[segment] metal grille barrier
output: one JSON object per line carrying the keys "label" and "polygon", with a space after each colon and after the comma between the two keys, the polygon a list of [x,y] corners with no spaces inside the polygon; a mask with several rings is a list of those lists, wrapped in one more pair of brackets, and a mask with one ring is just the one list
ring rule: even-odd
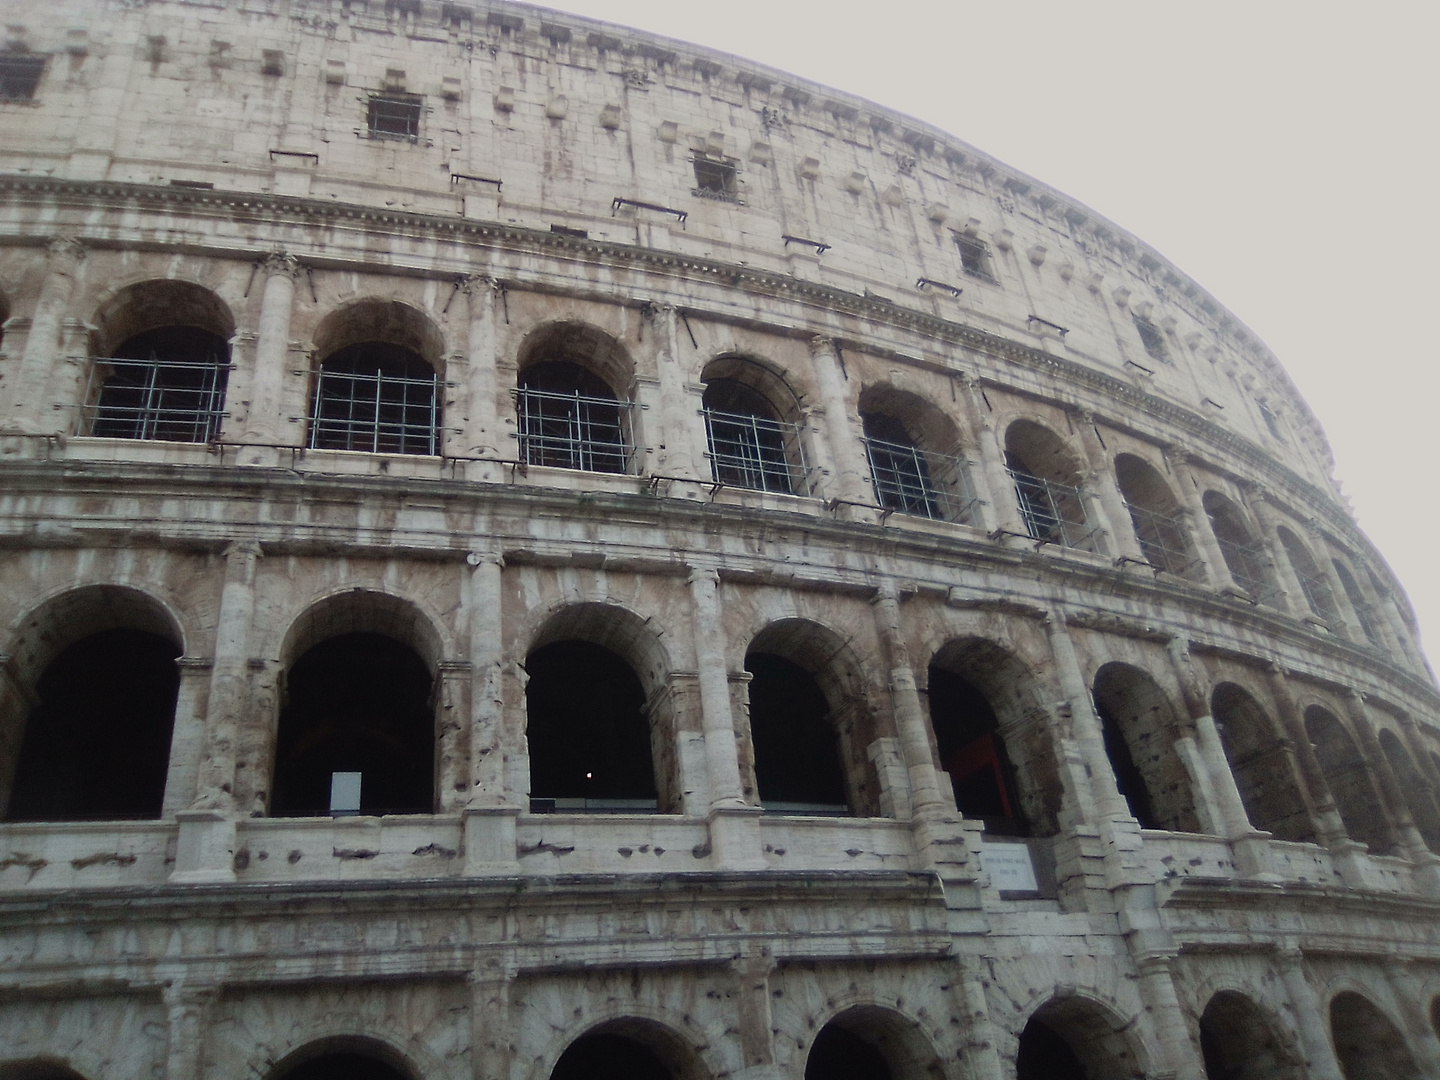
{"label": "metal grille barrier", "polygon": [[1155,568],[1182,577],[1189,577],[1198,564],[1191,554],[1185,527],[1179,516],[1150,510],[1127,502],[1126,506],[1131,518],[1139,544],[1147,561]]}
{"label": "metal grille barrier", "polygon": [[625,473],[630,471],[631,423],[631,403],[610,399],[521,388],[517,393],[519,459],[528,465],[553,467],[603,473]]}
{"label": "metal grille barrier", "polygon": [[807,471],[798,426],[758,416],[703,409],[712,473],[716,482],[722,485],[783,494],[808,494]]}
{"label": "metal grille barrier", "polygon": [[436,456],[439,452],[439,375],[418,378],[390,375],[378,370],[373,374],[326,371],[322,369],[316,373],[316,390],[311,414],[309,448],[330,449]]}
{"label": "metal grille barrier", "polygon": [[969,482],[967,462],[958,456],[926,453],[913,446],[868,437],[864,439],[876,498],[882,507],[898,512],[956,523],[971,523],[978,501]]}
{"label": "metal grille barrier", "polygon": [[1227,567],[1236,586],[1247,593],[1257,603],[1271,603],[1277,592],[1265,573],[1266,559],[1263,545],[1258,542],[1239,543],[1217,537],[1217,542]]}
{"label": "metal grille barrier", "polygon": [[218,437],[223,416],[223,399],[231,365],[214,358],[203,360],[163,360],[153,356],[147,360],[128,358],[98,358],[93,361],[83,411],[82,430],[99,437],[209,443]]}
{"label": "metal grille barrier", "polygon": [[1094,551],[1095,529],[1087,523],[1082,488],[1039,478],[1013,469],[1006,469],[1014,484],[1019,508],[1028,534],[1034,539],[1080,550]]}

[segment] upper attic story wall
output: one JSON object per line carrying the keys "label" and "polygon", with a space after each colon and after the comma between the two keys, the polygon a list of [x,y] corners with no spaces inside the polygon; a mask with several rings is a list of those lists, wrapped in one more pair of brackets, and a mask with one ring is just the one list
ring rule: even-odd
{"label": "upper attic story wall", "polygon": [[[276,163],[307,169],[310,195],[455,213],[461,190],[503,185],[493,216],[543,228],[558,223],[618,242],[666,244],[691,253],[811,276],[851,291],[867,290],[1060,353],[1181,403],[1294,463],[1313,480],[1328,485],[1333,462],[1322,432],[1277,361],[1221,305],[1141,241],[1072,200],[934,128],[863,100],[728,56],[585,19],[506,3],[472,5],[414,0],[160,0],[146,4],[63,0],[29,8],[3,44],[53,55],[34,107],[0,106],[0,168],[76,177],[105,156],[104,179],[270,190],[282,184]],[[368,139],[368,98],[390,90],[423,99],[416,143]],[[733,201],[697,198],[696,157],[733,169]],[[662,214],[662,230],[613,211],[617,196],[687,210],[684,226]],[[985,244],[986,266],[967,274],[963,236]],[[832,245],[819,259],[786,235]],[[964,289],[953,300],[942,285]]]}

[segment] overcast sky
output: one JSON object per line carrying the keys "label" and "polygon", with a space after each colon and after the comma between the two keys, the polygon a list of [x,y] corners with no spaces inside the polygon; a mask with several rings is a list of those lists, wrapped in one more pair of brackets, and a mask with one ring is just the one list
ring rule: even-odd
{"label": "overcast sky", "polygon": [[1417,608],[1432,657],[1440,640],[1440,487],[1435,480],[1440,387],[1434,329],[1440,280],[1440,210],[1435,204],[1440,64],[1433,56],[1440,33],[1440,5],[1419,0],[1342,4],[1324,0],[1207,0],[1206,4],[1118,0],[814,4],[735,0],[700,4],[655,0],[562,0],[548,5],[733,53],[848,91],[920,118],[1071,195],[1147,241],[1224,303],[1275,351],[1323,422],[1336,452],[1337,472],[1363,526],[1393,566]]}

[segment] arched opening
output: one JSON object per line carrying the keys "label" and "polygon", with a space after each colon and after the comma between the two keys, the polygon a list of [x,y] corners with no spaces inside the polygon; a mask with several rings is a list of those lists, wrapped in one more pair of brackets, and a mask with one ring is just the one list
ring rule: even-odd
{"label": "arched opening", "polygon": [[1246,593],[1257,603],[1272,603],[1275,589],[1263,543],[1252,535],[1238,507],[1221,493],[1212,490],[1204,493],[1202,501],[1214,536],[1235,586]]}
{"label": "arched opening", "polygon": [[1278,839],[1295,842],[1314,842],[1314,827],[1298,782],[1291,749],[1278,735],[1270,717],[1249,693],[1232,682],[1216,686],[1211,698],[1211,710],[1225,753],[1251,824],[1256,828],[1270,832]]}
{"label": "arched opening", "polygon": [[615,388],[628,388],[634,374],[630,358],[618,341],[593,327],[570,322],[553,324],[531,334],[520,349],[517,400],[519,459],[526,464],[604,473],[625,473],[631,470],[631,448],[634,444],[630,405]]}
{"label": "arched opening", "polygon": [[234,335],[234,323],[228,308],[216,295],[199,285],[177,281],[148,281],[122,289],[97,313],[89,384],[86,390],[83,432],[99,437],[205,443],[219,437],[230,365],[229,339]]}
{"label": "arched opening", "polygon": [[1016,1064],[1016,1080],[1140,1080],[1145,1074],[1129,1042],[1123,1025],[1093,1002],[1074,995],[1051,999],[1033,1014],[1020,1035]]}
{"label": "arched opening", "polygon": [[5,333],[5,327],[10,317],[10,305],[7,297],[2,293],[0,293],[0,348],[3,348]]}
{"label": "arched opening", "polygon": [[414,308],[395,301],[366,300],[326,316],[316,331],[316,355],[322,357],[314,379],[308,446],[314,449],[343,450],[393,454],[436,455],[440,453],[442,395],[439,391],[443,339],[431,321]]}
{"label": "arched opening", "polygon": [[416,1073],[394,1050],[377,1040],[356,1036],[325,1039],[302,1048],[283,1058],[271,1071],[266,1080],[416,1080]]}
{"label": "arched opening", "polygon": [[1336,1055],[1346,1080],[1419,1080],[1421,1073],[1400,1030],[1380,1009],[1358,993],[1347,991],[1336,995],[1330,1006],[1331,1035]]}
{"label": "arched opening", "polygon": [[1329,789],[1348,834],[1352,839],[1365,844],[1376,854],[1388,854],[1395,848],[1395,839],[1369,770],[1353,738],[1336,717],[1317,704],[1306,709],[1304,719],[1306,734],[1313,746]]}
{"label": "arched opening", "polygon": [[1104,742],[1119,788],[1142,827],[1192,832],[1199,831],[1187,774],[1174,746],[1177,735],[1176,719],[1171,703],[1153,679],[1143,670],[1114,661],[1101,667],[1095,678],[1093,697],[1102,725]]}
{"label": "arched opening", "polygon": [[1431,999],[1429,1012],[1430,1020],[1437,1037],[1440,1038],[1440,995],[1437,995]]}
{"label": "arched opening", "polygon": [[1210,999],[1199,1022],[1200,1046],[1208,1080],[1304,1080],[1304,1073],[1296,1055],[1280,1038],[1258,1006],[1245,995],[1234,991],[1221,991]]}
{"label": "arched opening", "polygon": [[748,687],[750,730],[756,786],[762,807],[777,812],[807,814],[875,814],[877,796],[865,752],[873,737],[856,670],[849,662],[846,646],[832,631],[797,618],[772,624],[753,639],[744,662],[752,677]]}
{"label": "arched opening", "polygon": [[1057,435],[1044,426],[1029,420],[1017,420],[1006,430],[1005,447],[1006,466],[1013,483],[1020,513],[1028,534],[1036,540],[1091,551],[1095,550],[1095,530],[1087,521],[1080,473],[1074,458]]}
{"label": "arched opening", "polygon": [[1440,853],[1440,811],[1436,805],[1432,787],[1423,777],[1411,756],[1395,733],[1388,729],[1382,729],[1378,736],[1378,742],[1397,781],[1417,829],[1432,852]]}
{"label": "arched opening", "polygon": [[1369,643],[1374,646],[1380,646],[1382,641],[1372,608],[1361,591],[1359,584],[1347,565],[1341,559],[1332,559],[1333,568],[1362,632]]}
{"label": "arched opening", "polygon": [[1177,502],[1169,486],[1155,468],[1138,456],[1120,453],[1115,460],[1116,478],[1143,554],[1153,568],[1181,577],[1199,579],[1201,567],[1194,555],[1191,542]]}
{"label": "arched opening", "polygon": [[983,694],[963,677],[932,663],[928,675],[928,695],[931,719],[942,769],[949,775],[958,809],[965,817],[983,819],[987,833],[1022,836],[1030,832],[1019,802],[1013,768],[999,733],[999,719]]}
{"label": "arched opening", "polygon": [[[722,357],[708,364],[700,379],[706,385],[702,401],[713,477],[717,483],[735,487],[786,494],[808,494],[807,471],[798,425],[792,421],[797,411],[794,398],[778,375],[756,362],[737,357]],[[777,400],[787,403],[789,408],[776,407]]]}
{"label": "arched opening", "polygon": [[823,1026],[812,1043],[807,1056],[804,1076],[806,1080],[918,1080],[927,1077],[940,1080],[945,1076],[933,1046],[914,1021],[891,1010],[871,1005],[859,1005],[843,1011]]}
{"label": "arched opening", "polygon": [[972,524],[977,501],[968,474],[968,466],[960,452],[959,434],[952,422],[934,406],[918,396],[886,386],[869,387],[861,394],[859,406],[874,492],[879,506],[892,511],[952,522]]}
{"label": "arched opening", "polygon": [[41,1058],[31,1058],[22,1060],[0,1061],[0,1080],[86,1080],[83,1075],[62,1062]]}
{"label": "arched opening", "polygon": [[651,1021],[634,1018],[622,1018],[604,1023],[580,1036],[566,1048],[550,1074],[550,1080],[707,1080],[709,1075],[692,1046],[675,1033]]}
{"label": "arched opening", "polygon": [[1336,622],[1334,599],[1329,586],[1318,565],[1304,544],[1288,529],[1279,527],[1277,534],[1297,579],[1309,610],[1329,625]]}
{"label": "arched opening", "polygon": [[8,821],[155,819],[161,815],[180,675],[175,660],[183,652],[177,627],[158,604],[134,590],[116,587],[87,587],[55,598],[27,619],[10,661],[14,680],[0,705],[0,804]]}

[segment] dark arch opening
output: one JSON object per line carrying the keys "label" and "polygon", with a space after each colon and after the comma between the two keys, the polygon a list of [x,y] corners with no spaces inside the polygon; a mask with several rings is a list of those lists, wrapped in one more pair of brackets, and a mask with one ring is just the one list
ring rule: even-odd
{"label": "dark arch opening", "polygon": [[928,695],[931,719],[942,769],[949,774],[958,810],[966,817],[984,820],[986,833],[1028,837],[1030,828],[1019,801],[1014,772],[1004,741],[999,734],[999,720],[985,695],[967,680],[932,661],[928,674]]}
{"label": "dark arch opening", "polygon": [[552,1072],[550,1080],[674,1080],[675,1074],[648,1045],[628,1036],[609,1032],[600,1032],[581,1036],[565,1050]]}
{"label": "dark arch opening", "polygon": [[327,1054],[305,1061],[277,1076],[274,1080],[411,1080],[406,1074],[378,1058],[358,1053],[339,1052]]}
{"label": "dark arch opening", "polygon": [[876,500],[885,509],[952,522],[972,523],[976,501],[960,447],[960,434],[948,417],[926,399],[887,385],[870,386],[861,394],[859,408]]}
{"label": "dark arch opening", "polygon": [[1090,1080],[1089,1074],[1065,1039],[1042,1021],[1032,1018],[1027,1024],[1020,1037],[1016,1063],[1016,1080]]}
{"label": "dark arch opening", "polygon": [[1332,558],[1332,566],[1364,636],[1372,646],[1381,647],[1382,641],[1372,608],[1362,592],[1358,582],[1344,561]]}
{"label": "dark arch opening", "polygon": [[1236,684],[1224,683],[1216,687],[1211,698],[1211,710],[1225,753],[1251,824],[1259,829],[1271,832],[1277,839],[1295,842],[1315,842],[1314,827],[1298,782],[1292,750],[1278,735],[1269,715],[1250,694]]}
{"label": "dark arch opening", "polygon": [[1401,1032],[1380,1009],[1358,993],[1346,991],[1332,999],[1329,1012],[1333,1045],[1346,1080],[1419,1080],[1421,1074]]}
{"label": "dark arch opening", "polygon": [[1133,524],[1135,534],[1146,560],[1156,569],[1187,578],[1199,578],[1201,571],[1200,562],[1195,558],[1188,532],[1172,490],[1155,468],[1138,456],[1120,453],[1114,460],[1117,482]]}
{"label": "dark arch opening", "polygon": [[1037,540],[1094,551],[1094,531],[1088,525],[1080,487],[1081,479],[1074,459],[1058,436],[1040,424],[1027,420],[1017,420],[1007,428],[1005,440],[1005,462],[1013,482],[1022,519],[1030,536]]}
{"label": "dark arch opening", "polygon": [[1208,1080],[1303,1080],[1303,1074],[1294,1054],[1287,1048],[1256,1004],[1243,994],[1233,991],[1221,991],[1211,998],[1199,1022],[1200,1046]]}
{"label": "dark arch opening", "polygon": [[0,1062],[0,1080],[86,1080],[83,1075],[63,1063],[42,1058],[33,1058],[22,1060]]}
{"label": "dark arch opening", "polygon": [[1400,785],[1401,791],[1417,829],[1432,852],[1440,853],[1440,811],[1437,807],[1431,786],[1424,779],[1414,761],[1397,736],[1388,729],[1382,729],[1378,736],[1378,741],[1394,775]]}
{"label": "dark arch opening", "polygon": [[161,815],[179,679],[175,660],[181,649],[165,636],[142,630],[116,628],[89,635],[62,650],[45,669],[35,688],[37,700],[26,722],[6,817],[9,821],[154,819]]}
{"label": "dark arch opening", "polygon": [[751,651],[744,660],[752,679],[749,686],[751,734],[757,787],[762,806],[772,810],[805,813],[849,813],[849,809],[838,736],[831,719],[830,704],[813,675],[789,659],[765,652]]}
{"label": "dark arch opening", "polygon": [[786,494],[805,493],[803,458],[796,425],[781,422],[768,396],[736,378],[704,377],[705,389],[702,401],[713,477],[719,483],[735,487]]}
{"label": "dark arch opening", "polygon": [[365,814],[432,813],[435,802],[434,722],[431,669],[412,648],[384,634],[362,631],[334,636],[311,647],[290,668],[286,681],[286,702],[279,719],[271,813],[275,816],[322,816],[335,812],[353,812],[355,808],[343,799],[332,806],[336,774],[360,774],[359,812]]}
{"label": "dark arch opening", "polygon": [[92,375],[100,383],[88,431],[96,437],[205,443],[219,436],[229,372],[229,344],[225,337],[200,327],[180,325],[151,329],[129,338],[113,350],[112,356],[96,359]]}
{"label": "dark arch opening", "polygon": [[1078,996],[1053,998],[1033,1014],[1020,1035],[1016,1064],[1016,1080],[1140,1080],[1145,1074],[1126,1035],[1127,1025],[1122,1025],[1093,1002]]}
{"label": "dark arch opening", "polygon": [[657,807],[657,789],[652,750],[652,739],[644,689],[634,670],[622,657],[600,645],[585,640],[559,640],[535,649],[526,659],[527,734],[531,769],[531,810],[654,812]]}
{"label": "dark arch opening", "polygon": [[1275,590],[1267,556],[1263,544],[1251,534],[1238,508],[1221,493],[1211,490],[1204,493],[1202,503],[1226,566],[1236,587],[1244,591],[1257,603],[1269,603],[1274,600]]}
{"label": "dark arch opening", "polygon": [[1277,534],[1297,579],[1308,607],[1312,613],[1327,623],[1333,623],[1336,619],[1334,600],[1329,584],[1309,550],[1297,536],[1284,527],[1279,527]]}
{"label": "dark arch opening", "polygon": [[1429,1014],[1431,1023],[1437,1037],[1440,1038],[1440,994],[1432,998],[1430,1005]]}
{"label": "dark arch opening", "polygon": [[1198,831],[1188,777],[1173,744],[1177,735],[1175,714],[1166,695],[1147,673],[1123,663],[1108,663],[1097,672],[1093,694],[1107,752],[1115,774],[1117,785],[1141,827],[1193,832]]}
{"label": "dark arch opening", "polygon": [[807,1059],[804,1076],[806,1080],[893,1080],[890,1065],[879,1049],[857,1034],[832,1022],[824,1027],[814,1041]]}
{"label": "dark arch opening", "polygon": [[434,455],[439,454],[440,418],[439,377],[429,362],[411,347],[384,341],[365,341],[341,348],[323,358],[316,376],[309,445],[313,448],[397,454]]}
{"label": "dark arch opening", "polygon": [[1325,779],[1347,832],[1351,838],[1367,845],[1373,853],[1388,854],[1397,844],[1366,764],[1355,741],[1336,717],[1319,705],[1306,708],[1304,716],[1305,731],[1313,746]]}

